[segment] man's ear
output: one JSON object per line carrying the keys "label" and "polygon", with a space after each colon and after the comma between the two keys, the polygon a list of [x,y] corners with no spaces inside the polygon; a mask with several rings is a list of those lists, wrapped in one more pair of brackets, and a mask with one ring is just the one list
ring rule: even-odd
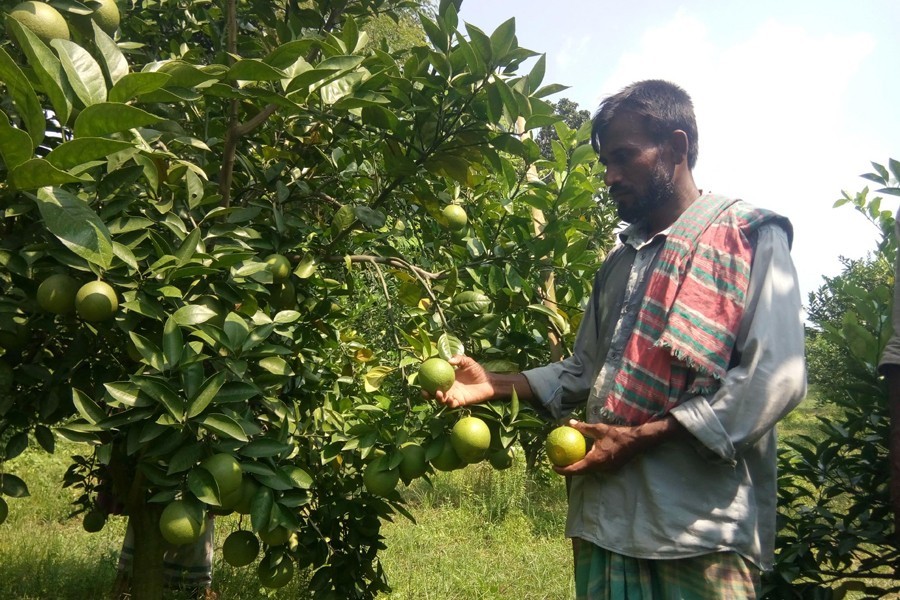
{"label": "man's ear", "polygon": [[687,133],[680,129],[672,131],[669,137],[669,145],[672,155],[673,163],[677,165],[687,161],[687,157],[690,143]]}

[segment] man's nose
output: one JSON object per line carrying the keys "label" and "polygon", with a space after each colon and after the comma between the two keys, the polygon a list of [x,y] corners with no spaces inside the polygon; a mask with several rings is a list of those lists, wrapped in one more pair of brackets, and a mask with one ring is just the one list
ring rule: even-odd
{"label": "man's nose", "polygon": [[607,165],[605,169],[604,176],[604,182],[608,188],[621,182],[621,178],[620,174],[617,169]]}

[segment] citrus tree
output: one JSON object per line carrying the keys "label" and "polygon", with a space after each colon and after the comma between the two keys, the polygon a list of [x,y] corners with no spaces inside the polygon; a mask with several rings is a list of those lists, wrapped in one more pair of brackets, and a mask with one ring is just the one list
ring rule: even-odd
{"label": "citrus tree", "polygon": [[[3,5],[10,37],[0,48],[0,209],[0,516],[9,499],[28,495],[27,484],[6,467],[32,443],[52,452],[57,434],[85,445],[65,476],[89,529],[102,527],[110,504],[122,504],[136,536],[133,598],[160,598],[163,542],[188,543],[199,535],[209,514],[239,513],[244,532],[228,544],[235,561],[250,565],[262,540],[258,572],[264,586],[283,586],[297,569],[308,571],[311,597],[372,598],[387,585],[378,560],[381,521],[406,512],[397,485],[440,468],[456,468],[473,438],[496,467],[507,466],[510,446],[533,439],[540,422],[517,402],[451,414],[422,398],[415,381],[422,361],[465,351],[497,371],[520,370],[564,353],[574,336],[596,267],[617,223],[608,205],[596,201],[597,167],[584,129],[567,128],[544,99],[563,87],[542,84],[545,58],[518,46],[513,19],[489,33],[459,21],[454,1],[418,13],[416,3],[399,0],[254,1],[121,3],[54,2],[65,26],[48,32],[28,16],[54,8],[42,2]],[[366,25],[388,18],[406,24],[414,15],[421,34],[370,41]],[[489,443],[482,428],[455,445],[451,429],[462,416],[477,416],[489,427]],[[555,124],[558,138],[545,158],[528,133]],[[116,28],[111,26],[113,9],[122,11]]]}
{"label": "citrus tree", "polygon": [[[828,279],[810,298],[807,352],[810,382],[823,388],[815,397],[828,410],[809,433],[783,441],[779,456],[779,504],[776,566],[765,582],[766,598],[839,598],[850,592],[864,592],[867,597],[888,597],[898,594],[896,573],[898,554],[889,497],[888,445],[890,424],[886,384],[878,369],[879,359],[892,333],[893,269],[897,249],[892,211],[883,209],[881,196],[871,196],[868,188],[855,195],[844,194],[835,206],[850,205],[874,224],[880,235],[877,247],[866,259],[846,262],[842,274]],[[877,193],[900,195],[900,163],[892,159],[886,167],[874,162],[875,172],[863,176],[878,184]]]}

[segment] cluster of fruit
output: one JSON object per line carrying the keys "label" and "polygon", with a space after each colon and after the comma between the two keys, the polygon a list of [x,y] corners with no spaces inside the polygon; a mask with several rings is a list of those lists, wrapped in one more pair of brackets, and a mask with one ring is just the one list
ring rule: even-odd
{"label": "cluster of fruit", "polygon": [[71,16],[68,21],[59,10],[48,3],[34,0],[28,0],[17,5],[10,11],[9,16],[34,33],[45,43],[49,44],[54,39],[70,40],[72,37],[69,25],[81,36],[93,39],[91,20],[108,35],[112,36],[119,27],[121,15],[115,0],[95,0],[96,7],[90,15],[71,13],[66,13]]}

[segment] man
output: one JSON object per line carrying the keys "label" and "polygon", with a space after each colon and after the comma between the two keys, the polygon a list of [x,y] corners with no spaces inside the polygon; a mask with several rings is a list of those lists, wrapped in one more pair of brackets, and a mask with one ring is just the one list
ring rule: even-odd
{"label": "man", "polygon": [[776,504],[776,423],[801,401],[806,389],[803,333],[798,283],[790,255],[791,226],[786,219],[741,202],[700,192],[691,174],[697,158],[697,131],[691,98],[680,88],[665,81],[642,81],[604,100],[593,120],[592,143],[606,169],[605,180],[622,220],[630,224],[620,235],[621,242],[600,269],[570,358],[516,375],[490,374],[469,357],[455,357],[457,383],[437,399],[452,408],[509,396],[513,389],[558,420],[586,403],[586,422],[569,422],[593,442],[585,459],[556,472],[572,476],[566,534],[575,540],[576,597],[593,599],[756,598],[760,572],[773,563]]}

